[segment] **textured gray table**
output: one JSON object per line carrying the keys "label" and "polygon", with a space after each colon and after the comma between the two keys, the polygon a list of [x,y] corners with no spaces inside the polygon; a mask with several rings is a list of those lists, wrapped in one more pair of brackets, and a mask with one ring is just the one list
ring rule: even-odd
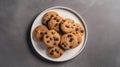
{"label": "textured gray table", "polygon": [[[119,31],[120,25],[120,0],[74,0],[67,0],[63,1],[53,0],[0,0],[0,67],[120,67],[120,29]],[[89,35],[87,43],[85,49],[75,58],[67,62],[59,63],[53,63],[45,60],[39,57],[31,48],[31,44],[29,36],[29,33],[31,25],[37,15],[45,9],[46,9],[53,6],[63,6],[71,8],[77,11],[84,19],[85,20],[88,27]]]}

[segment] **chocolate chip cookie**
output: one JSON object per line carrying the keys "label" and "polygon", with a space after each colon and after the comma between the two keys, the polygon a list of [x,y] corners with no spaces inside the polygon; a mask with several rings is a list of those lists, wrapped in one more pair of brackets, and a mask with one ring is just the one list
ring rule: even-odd
{"label": "chocolate chip cookie", "polygon": [[74,21],[68,18],[66,19],[62,22],[61,21],[60,27],[63,32],[66,33],[72,32],[74,29],[74,25],[73,27]]}
{"label": "chocolate chip cookie", "polygon": [[47,31],[43,37],[43,41],[45,44],[46,45],[48,46],[46,47],[50,47],[57,46],[60,42],[60,35],[54,30],[50,30],[48,31]]}
{"label": "chocolate chip cookie", "polygon": [[78,31],[74,31],[70,33],[74,34],[77,38],[78,42],[78,45],[75,46],[77,46],[82,42],[82,38],[81,33],[77,32]]}
{"label": "chocolate chip cookie", "polygon": [[43,17],[43,24],[46,25],[47,25],[51,18],[59,15],[58,14],[58,13],[54,11],[49,11],[51,12],[47,12]]}
{"label": "chocolate chip cookie", "polygon": [[52,17],[49,22],[48,25],[49,29],[53,29],[58,32],[59,32],[60,28],[59,30],[59,24],[62,22],[63,18],[59,16],[54,16],[56,17]]}
{"label": "chocolate chip cookie", "polygon": [[63,50],[57,46],[49,48],[48,49],[48,55],[49,55],[54,58],[57,58],[63,55],[64,51],[65,50]]}
{"label": "chocolate chip cookie", "polygon": [[38,41],[42,40],[44,33],[48,31],[47,27],[43,25],[40,25],[36,27],[34,31],[34,34],[37,41]]}
{"label": "chocolate chip cookie", "polygon": [[64,34],[61,38],[60,46],[64,49],[66,50],[69,49],[76,47],[78,44],[77,38],[74,34],[70,33],[66,33],[68,34]]}
{"label": "chocolate chip cookie", "polygon": [[83,36],[85,31],[84,32],[84,28],[81,24],[77,23],[73,23],[75,24],[72,26],[74,26],[74,30],[78,32]]}

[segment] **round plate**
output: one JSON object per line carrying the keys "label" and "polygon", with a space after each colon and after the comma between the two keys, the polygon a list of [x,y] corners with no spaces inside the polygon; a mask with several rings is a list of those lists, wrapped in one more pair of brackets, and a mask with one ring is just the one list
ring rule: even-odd
{"label": "round plate", "polygon": [[[39,14],[33,23],[31,30],[31,35],[30,35],[33,47],[39,55],[40,55],[44,58],[51,61],[58,62],[66,61],[71,59],[77,56],[82,50],[85,46],[87,40],[88,34],[87,28],[85,22],[79,14],[73,10],[69,8],[60,6],[55,6],[57,7],[52,7],[45,10]],[[83,36],[82,41],[78,47],[65,51],[65,52],[61,57],[57,58],[52,58],[47,55],[47,48],[44,44],[43,42],[37,42],[33,34],[34,29],[39,25],[43,24],[42,23],[42,19],[43,15],[47,12],[49,12],[50,11],[55,11],[61,16],[64,18],[69,18],[73,19],[76,23],[78,23],[82,24],[85,30],[85,34]]]}

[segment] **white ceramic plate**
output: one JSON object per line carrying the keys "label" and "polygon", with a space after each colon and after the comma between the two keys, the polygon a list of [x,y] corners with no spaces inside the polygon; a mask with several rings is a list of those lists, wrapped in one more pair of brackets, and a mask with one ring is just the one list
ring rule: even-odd
{"label": "white ceramic plate", "polygon": [[[45,10],[38,15],[33,23],[31,30],[31,35],[30,35],[33,47],[39,55],[40,55],[44,58],[51,61],[58,62],[66,61],[71,59],[77,56],[82,50],[85,46],[87,39],[88,33],[86,25],[84,21],[80,15],[76,12],[73,10],[69,8],[60,6],[55,6],[57,7],[52,7]],[[72,18],[74,21],[83,25],[85,29],[85,33],[83,37],[82,42],[78,47],[65,51],[65,52],[61,57],[57,58],[52,58],[47,55],[47,50],[46,52],[47,47],[41,42],[37,42],[34,37],[33,34],[34,29],[39,25],[43,24],[42,23],[42,19],[43,15],[47,12],[49,12],[50,11],[55,11],[61,16],[64,18]]]}

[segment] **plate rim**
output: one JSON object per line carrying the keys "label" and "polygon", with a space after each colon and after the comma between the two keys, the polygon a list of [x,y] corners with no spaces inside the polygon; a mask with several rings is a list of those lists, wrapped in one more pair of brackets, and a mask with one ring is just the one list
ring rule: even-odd
{"label": "plate rim", "polygon": [[[57,62],[62,62],[70,60],[74,58],[80,54],[86,45],[88,37],[88,31],[87,26],[85,21],[79,13],[72,9],[67,7],[61,6],[52,6],[54,7],[50,7],[44,10],[37,15],[34,20],[31,26],[30,33],[30,37],[31,43],[33,47],[33,48],[37,53],[38,54],[45,59],[50,61]],[[81,49],[79,49],[81,50],[69,59],[65,60],[63,60],[57,61],[59,60],[55,61],[57,60],[52,60],[45,57],[38,52],[40,51],[38,51],[33,43],[32,38],[32,32],[33,34],[32,29],[34,24],[37,18],[43,13],[50,10],[55,9],[60,9],[58,8],[63,9],[65,9],[70,11],[76,15],[81,22],[83,26],[84,25],[86,33],[85,31],[85,37],[84,42]]]}

